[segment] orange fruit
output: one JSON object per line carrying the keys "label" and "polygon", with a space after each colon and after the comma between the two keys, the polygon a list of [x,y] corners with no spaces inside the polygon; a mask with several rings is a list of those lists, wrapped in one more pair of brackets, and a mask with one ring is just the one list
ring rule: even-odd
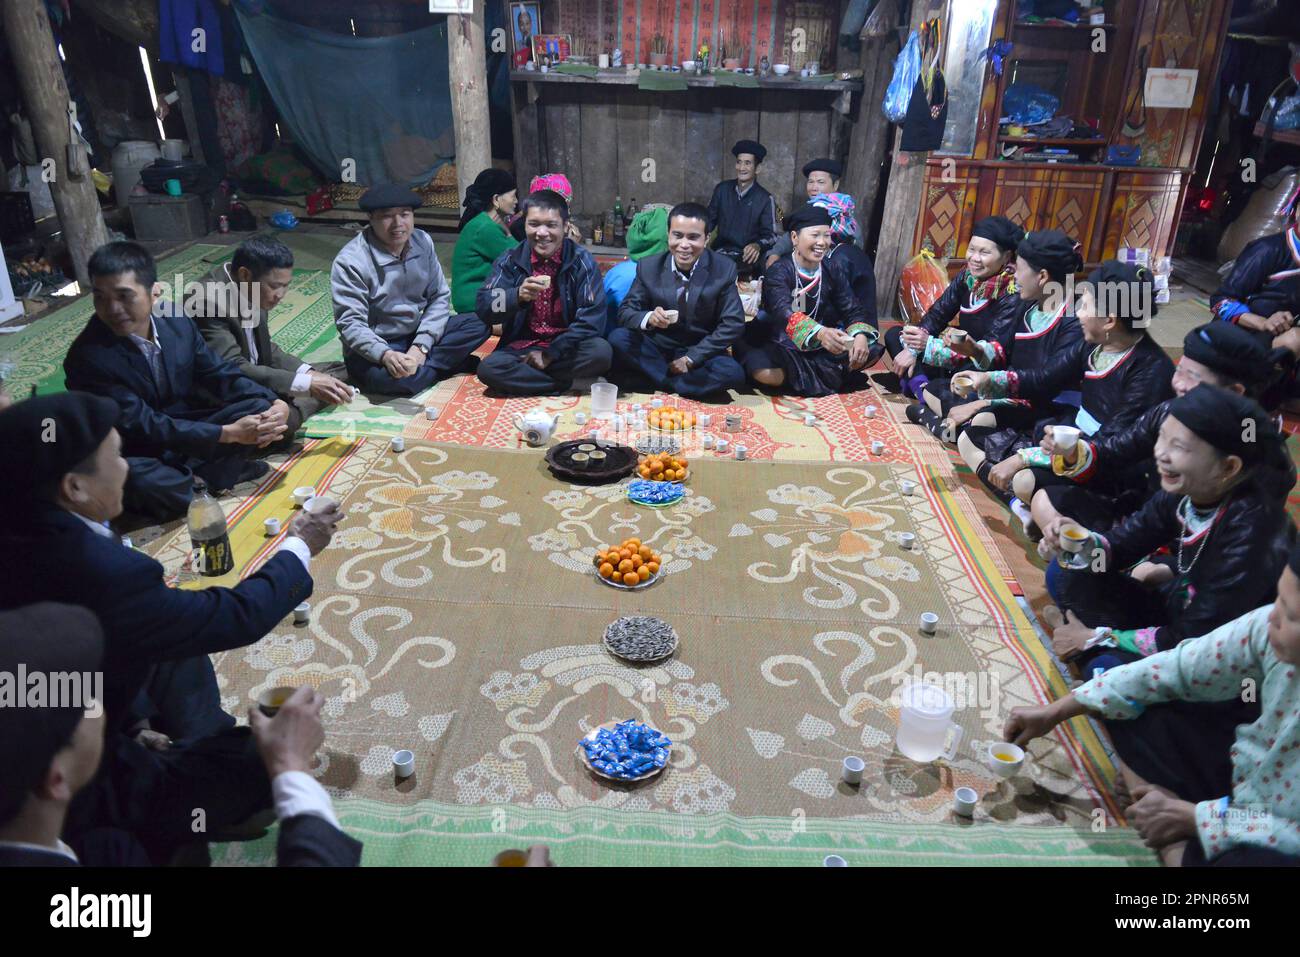
{"label": "orange fruit", "polygon": [[642,561],[649,561],[653,555],[653,551],[649,546],[643,545],[638,550],[638,555]]}
{"label": "orange fruit", "polygon": [[603,578],[610,579],[613,573],[613,566],[608,562],[603,562],[599,568],[599,573]]}
{"label": "orange fruit", "polygon": [[619,561],[618,570],[623,573],[626,573],[633,570],[634,567],[629,557]]}
{"label": "orange fruit", "polygon": [[633,537],[627,539],[624,543],[625,546],[632,547],[639,547],[641,544],[641,539]]}
{"label": "orange fruit", "polygon": [[622,574],[622,583],[628,585],[636,585],[639,581],[639,577],[635,571],[630,571]]}
{"label": "orange fruit", "polygon": [[645,582],[651,577],[652,573],[649,569],[649,566],[642,565],[638,571],[638,577],[641,582]]}
{"label": "orange fruit", "polygon": [[629,560],[634,571],[642,565],[644,560],[637,554],[634,554]]}
{"label": "orange fruit", "polygon": [[651,560],[641,567],[647,570],[650,575],[656,574],[659,571],[660,565],[657,560]]}

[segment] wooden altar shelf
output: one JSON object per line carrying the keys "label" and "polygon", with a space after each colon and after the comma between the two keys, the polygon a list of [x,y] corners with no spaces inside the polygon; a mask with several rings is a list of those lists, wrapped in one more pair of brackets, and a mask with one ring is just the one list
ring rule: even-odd
{"label": "wooden altar shelf", "polygon": [[[511,82],[578,84],[588,86],[602,85],[637,86],[638,75],[624,70],[602,71],[593,77],[579,75],[549,72],[544,74],[537,71],[515,70],[510,73]],[[758,84],[758,88],[800,93],[813,93],[849,91],[857,92],[863,89],[862,79],[811,82],[789,75],[785,77],[754,77]],[[711,74],[687,76],[687,86],[691,88],[709,88],[744,91],[753,87],[738,87],[728,84],[718,84]],[[652,91],[666,95],[674,91]]]}

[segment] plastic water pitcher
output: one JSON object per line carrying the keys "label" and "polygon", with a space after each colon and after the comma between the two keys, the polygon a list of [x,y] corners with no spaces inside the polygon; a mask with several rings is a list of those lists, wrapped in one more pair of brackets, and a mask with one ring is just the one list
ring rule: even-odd
{"label": "plastic water pitcher", "polygon": [[[952,761],[960,744],[963,734],[962,728],[950,719],[955,708],[952,699],[942,688],[932,684],[914,683],[902,689],[899,698],[899,727],[896,741],[899,751],[908,758],[919,763],[927,763],[940,758]],[[950,731],[953,740],[947,745]]]}
{"label": "plastic water pitcher", "polygon": [[615,412],[618,392],[618,387],[614,384],[603,382],[595,382],[591,386],[592,417],[607,420],[611,418]]}

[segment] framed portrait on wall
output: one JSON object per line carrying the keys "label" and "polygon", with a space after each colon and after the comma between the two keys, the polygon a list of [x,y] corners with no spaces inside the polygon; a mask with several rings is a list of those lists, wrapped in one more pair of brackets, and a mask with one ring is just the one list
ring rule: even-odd
{"label": "framed portrait on wall", "polygon": [[571,53],[571,35],[565,34],[538,34],[533,37],[533,61],[540,61],[543,56],[549,56],[553,63],[566,61]]}
{"label": "framed portrait on wall", "polygon": [[522,69],[525,63],[533,59],[533,38],[541,33],[540,2],[512,2],[508,4],[513,42],[512,53],[512,64],[515,69]]}

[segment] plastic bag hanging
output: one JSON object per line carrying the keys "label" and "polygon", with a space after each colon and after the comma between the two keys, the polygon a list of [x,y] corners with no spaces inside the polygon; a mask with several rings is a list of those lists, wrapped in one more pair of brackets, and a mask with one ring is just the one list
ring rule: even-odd
{"label": "plastic bag hanging", "polygon": [[913,31],[895,61],[893,76],[887,88],[882,106],[883,111],[890,122],[899,123],[904,119],[916,82],[921,70],[921,41],[918,31]]}

